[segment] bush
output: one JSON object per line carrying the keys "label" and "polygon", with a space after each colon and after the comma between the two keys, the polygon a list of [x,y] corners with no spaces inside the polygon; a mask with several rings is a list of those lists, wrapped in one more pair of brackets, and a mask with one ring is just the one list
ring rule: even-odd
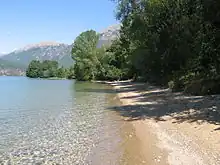
{"label": "bush", "polygon": [[108,68],[106,75],[106,78],[109,80],[120,80],[122,76],[122,70],[110,65]]}
{"label": "bush", "polygon": [[168,87],[172,90],[173,90],[175,85],[174,81],[169,81],[168,83]]}
{"label": "bush", "polygon": [[184,92],[189,94],[196,95],[205,95],[216,94],[220,93],[220,88],[219,83],[220,85],[220,79],[204,79],[202,80],[195,80],[188,84],[186,86],[184,90]]}
{"label": "bush", "polygon": [[168,87],[174,92],[178,92],[183,90],[184,89],[184,85],[183,81],[179,80],[180,79],[176,79],[168,82]]}

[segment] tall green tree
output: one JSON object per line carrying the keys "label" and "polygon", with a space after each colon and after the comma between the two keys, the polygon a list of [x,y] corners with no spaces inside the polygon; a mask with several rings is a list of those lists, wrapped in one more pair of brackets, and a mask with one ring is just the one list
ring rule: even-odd
{"label": "tall green tree", "polygon": [[51,77],[55,77],[57,76],[57,72],[59,65],[58,67],[58,62],[56,61],[44,60],[46,61],[43,61],[41,65],[42,71],[42,77],[46,78]]}
{"label": "tall green tree", "polygon": [[32,78],[36,78],[40,77],[41,73],[41,65],[40,61],[34,60],[29,64],[27,71],[26,69],[26,76]]}
{"label": "tall green tree", "polygon": [[122,24],[119,41],[117,44],[111,51],[117,57],[119,53],[124,56],[125,63],[130,64],[129,69],[134,71],[133,75],[142,76],[145,80],[155,82],[161,84],[165,84],[172,80],[180,86],[182,87],[186,87],[194,81],[197,80],[208,80],[218,82],[216,80],[220,73],[220,46],[220,12],[219,10],[220,2],[216,0],[177,0],[121,0],[114,0],[117,4],[117,12],[116,17]]}
{"label": "tall green tree", "polygon": [[95,79],[95,75],[97,71],[96,69],[97,59],[96,55],[97,51],[97,44],[99,39],[99,35],[94,31],[93,30],[89,30],[89,31],[84,32],[79,35],[74,42],[74,45],[72,49],[72,57],[75,61],[74,69],[75,71],[75,75],[78,80],[88,80]]}

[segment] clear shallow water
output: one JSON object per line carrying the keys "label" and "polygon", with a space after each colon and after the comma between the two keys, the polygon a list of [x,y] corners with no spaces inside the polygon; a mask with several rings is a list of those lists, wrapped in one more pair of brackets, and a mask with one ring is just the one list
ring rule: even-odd
{"label": "clear shallow water", "polygon": [[75,81],[63,80],[44,80],[30,79],[23,77],[0,77],[0,89],[1,93],[0,98],[0,164],[79,164],[103,164],[103,160],[107,164],[118,164],[118,162],[121,152],[118,146],[121,140],[119,130],[122,124],[119,117],[112,112],[105,110],[112,102],[113,95],[105,85],[88,83],[75,83]]}

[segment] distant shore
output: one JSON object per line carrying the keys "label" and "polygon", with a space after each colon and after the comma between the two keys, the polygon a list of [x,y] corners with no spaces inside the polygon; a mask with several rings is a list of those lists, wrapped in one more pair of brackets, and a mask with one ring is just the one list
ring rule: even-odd
{"label": "distant shore", "polygon": [[42,78],[32,78],[22,75],[0,75],[0,76],[4,77],[8,76],[9,77],[26,77],[32,79],[41,79],[54,80],[74,80],[72,79],[62,78],[56,77]]}
{"label": "distant shore", "polygon": [[[136,140],[135,144],[131,142],[130,147],[140,144],[140,153],[143,157],[135,164],[147,164],[154,165],[158,164],[163,165],[176,165],[185,164],[198,165],[220,164],[220,145],[219,140],[220,134],[219,120],[214,122],[208,117],[202,117],[204,113],[211,113],[206,111],[206,107],[214,105],[220,106],[219,99],[220,96],[214,96],[217,98],[209,100],[209,97],[205,97],[185,96],[181,93],[171,93],[169,89],[160,89],[144,83],[136,83],[129,80],[127,81],[116,81],[112,82],[106,81],[96,81],[99,83],[105,83],[113,86],[121,103],[121,106],[111,107],[111,110],[114,110],[133,126]],[[196,109],[192,107],[198,107]]]}
{"label": "distant shore", "polygon": [[45,79],[52,80],[67,80],[67,78],[63,78],[55,77],[49,77],[51,78],[47,78]]}
{"label": "distant shore", "polygon": [[25,76],[26,77],[32,79],[36,79],[49,80],[73,80],[75,79],[71,79],[63,78],[56,77],[42,78],[32,78]]}

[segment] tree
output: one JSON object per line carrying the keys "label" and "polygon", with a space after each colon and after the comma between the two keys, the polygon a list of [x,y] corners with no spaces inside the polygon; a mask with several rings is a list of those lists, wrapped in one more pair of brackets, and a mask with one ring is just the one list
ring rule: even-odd
{"label": "tree", "polygon": [[[127,68],[135,75],[143,77],[145,80],[165,85],[172,80],[177,83],[179,87],[184,88],[189,84],[198,79],[213,80],[214,84],[219,81],[215,80],[220,76],[220,46],[220,14],[219,9],[220,3],[216,0],[177,0],[160,0],[114,0],[117,4],[117,19],[121,21],[122,25],[119,41],[112,47],[111,52],[117,57],[123,56],[124,62],[125,64],[129,64]],[[119,67],[124,68],[124,65]]]}
{"label": "tree", "polygon": [[[74,43],[74,46],[72,50],[72,56],[75,61],[74,70],[75,76],[77,80],[118,80],[124,77],[128,78],[127,77],[127,71],[125,68],[126,64],[125,61],[125,57],[118,48],[116,44],[111,44],[113,45],[109,47],[103,46],[99,48],[98,49],[97,44],[99,39],[99,35],[94,31],[86,31],[88,32],[84,32],[77,37]],[[114,52],[119,51],[116,53]]]}
{"label": "tree", "polygon": [[54,77],[61,78],[67,78],[67,77],[71,79],[74,78],[73,75],[74,73],[71,71],[73,70],[71,66],[70,69],[66,69],[63,67],[59,67],[58,62],[56,61],[46,60],[41,62],[39,61],[34,60],[32,61],[31,61],[26,71],[26,76],[32,78],[50,78]]}
{"label": "tree", "polygon": [[57,71],[56,76],[60,78],[64,78],[68,76],[67,75],[66,71],[64,67],[61,67],[57,69]]}
{"label": "tree", "polygon": [[75,75],[78,80],[88,80],[95,79],[95,75],[97,71],[96,68],[97,63],[98,63],[96,54],[97,52],[97,44],[99,39],[99,35],[94,31],[92,30],[81,33],[74,42],[74,45],[72,49],[72,57],[75,61],[75,67],[74,65]]}
{"label": "tree", "polygon": [[70,67],[69,69],[65,69],[66,71],[66,75],[67,79],[74,79],[75,77],[74,67]]}
{"label": "tree", "polygon": [[56,61],[44,60],[46,61],[44,61],[41,63],[42,73],[41,77],[43,78],[56,77],[57,75],[58,66],[58,62]]}
{"label": "tree", "polygon": [[40,61],[34,60],[32,61],[31,61],[29,65],[27,70],[26,71],[26,76],[32,78],[39,78],[41,74],[41,65]]}

